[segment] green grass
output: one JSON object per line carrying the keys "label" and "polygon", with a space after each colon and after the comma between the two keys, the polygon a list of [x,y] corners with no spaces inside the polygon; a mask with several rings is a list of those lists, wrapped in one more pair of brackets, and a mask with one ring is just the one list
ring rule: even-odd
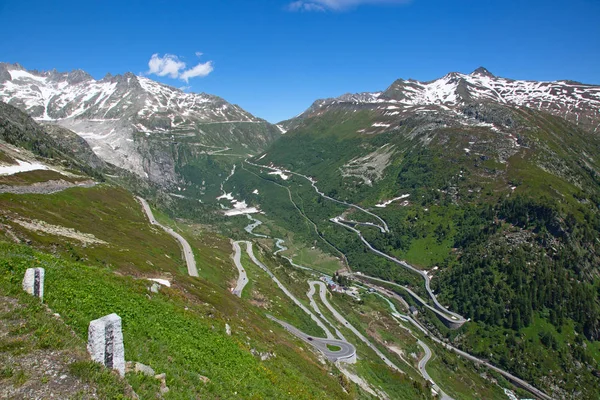
{"label": "green grass", "polygon": [[327,343],[327,348],[331,351],[340,351],[341,349],[341,347],[339,346],[328,344]]}
{"label": "green grass", "polygon": [[[318,367],[313,363],[294,365],[290,363],[285,346],[277,350],[282,356],[260,363],[250,352],[245,337],[250,333],[249,326],[243,327],[232,321],[233,329],[239,333],[230,337],[224,334],[224,322],[211,307],[176,290],[163,288],[159,294],[148,297],[147,284],[143,281],[116,275],[106,270],[57,259],[20,246],[0,244],[0,252],[3,256],[0,262],[1,284],[13,293],[19,291],[20,281],[25,268],[33,263],[46,268],[46,301],[51,308],[60,314],[82,339],[87,337],[87,327],[90,320],[115,311],[122,318],[126,358],[150,365],[158,372],[165,372],[171,392],[166,398],[187,398],[191,397],[216,398],[242,397],[247,398],[324,398],[325,386],[330,397],[344,397],[331,380],[319,378],[320,373],[316,373],[314,379],[299,373],[299,368],[311,371]],[[212,381],[205,385],[200,383],[198,375],[208,376]],[[272,341],[281,342],[274,333],[266,333]],[[246,313],[245,318],[253,318],[252,313]],[[271,324],[274,330],[281,334],[275,325]]]}
{"label": "green grass", "polygon": [[409,250],[405,253],[403,253],[403,258],[414,266],[424,268],[428,268],[436,265],[442,263],[448,254],[452,246],[452,240],[445,240],[441,243],[438,243],[436,239],[430,235],[425,238],[418,239],[412,241]]}
{"label": "green grass", "polygon": [[[161,229],[150,225],[138,202],[126,190],[108,185],[99,185],[92,188],[73,188],[54,194],[32,195],[0,194],[0,221],[9,224],[18,237],[32,241],[35,247],[57,253],[76,261],[80,261],[136,274],[145,273],[175,273],[186,270],[178,243]],[[40,220],[51,224],[74,229],[80,232],[92,234],[97,238],[110,243],[106,245],[97,244],[85,246],[72,239],[27,230],[10,221],[15,218]]]}
{"label": "green grass", "polygon": [[[23,357],[35,357],[39,362],[51,354],[60,353],[62,358],[76,360],[69,365],[69,371],[75,376],[95,387],[100,398],[123,399],[126,392],[124,382],[98,364],[89,361],[84,340],[72,334],[71,330],[59,319],[54,316],[38,299],[23,292],[13,274],[7,270],[7,250],[11,252],[17,251],[21,255],[25,255],[19,248],[0,244],[0,270],[3,275],[0,279],[0,295],[4,304],[0,307],[0,323],[8,328],[8,334],[0,339],[0,382],[10,383],[17,387],[24,385],[32,377],[14,361]],[[37,260],[33,260],[33,265],[40,265]]]}

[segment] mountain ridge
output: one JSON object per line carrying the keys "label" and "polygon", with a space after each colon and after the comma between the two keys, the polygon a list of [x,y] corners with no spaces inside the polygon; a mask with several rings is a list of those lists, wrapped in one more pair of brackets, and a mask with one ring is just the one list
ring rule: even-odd
{"label": "mountain ridge", "polygon": [[98,81],[85,71],[79,70],[68,72],[27,70],[19,64],[0,63],[0,100],[21,109],[40,122],[53,123],[73,131],[86,140],[95,153],[103,160],[163,186],[182,184],[182,179],[177,170],[178,151],[174,146],[193,148],[194,157],[202,152],[197,148],[235,149],[244,154],[250,154],[263,149],[281,134],[278,128],[217,96],[203,93],[187,93],[175,88],[129,72],[119,75],[108,74]]}
{"label": "mountain ridge", "polygon": [[355,93],[347,93],[335,98],[318,99],[304,112],[293,118],[280,123],[289,130],[305,118],[321,114],[332,107],[341,108],[348,106],[360,106],[364,108],[378,109],[382,115],[390,117],[403,116],[421,112],[450,111],[473,102],[493,102],[514,106],[533,108],[560,116],[592,133],[597,133],[600,129],[600,86],[567,80],[545,81],[519,80],[497,77],[484,67],[480,67],[469,74],[451,72],[438,79],[427,81],[397,79],[383,91]]}

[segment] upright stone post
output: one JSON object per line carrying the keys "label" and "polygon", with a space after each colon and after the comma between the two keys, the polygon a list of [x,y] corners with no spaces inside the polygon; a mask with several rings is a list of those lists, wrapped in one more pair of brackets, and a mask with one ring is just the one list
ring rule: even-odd
{"label": "upright stone post", "polygon": [[90,322],[88,332],[88,343],[87,348],[93,360],[102,364],[107,368],[117,370],[122,377],[125,373],[125,363],[121,319],[118,315],[113,313]]}
{"label": "upright stone post", "polygon": [[38,297],[43,301],[44,285],[44,280],[45,272],[44,268],[27,268],[22,284],[23,290],[32,295]]}

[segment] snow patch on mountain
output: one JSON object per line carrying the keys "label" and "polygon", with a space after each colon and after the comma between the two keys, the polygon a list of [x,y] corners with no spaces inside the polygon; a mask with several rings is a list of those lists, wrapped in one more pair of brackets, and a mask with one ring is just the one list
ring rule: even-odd
{"label": "snow patch on mountain", "polygon": [[30,162],[24,161],[17,159],[14,160],[19,164],[15,165],[0,165],[0,175],[12,175],[17,173],[26,172],[37,170],[47,170],[50,168],[44,164],[36,162]]}

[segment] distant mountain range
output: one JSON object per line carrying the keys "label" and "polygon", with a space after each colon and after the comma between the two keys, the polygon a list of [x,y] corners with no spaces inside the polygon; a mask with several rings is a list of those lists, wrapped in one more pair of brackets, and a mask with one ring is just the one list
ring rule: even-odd
{"label": "distant mountain range", "polygon": [[[338,108],[357,107],[377,110],[383,118],[400,120],[411,114],[439,111],[451,111],[467,104],[489,102],[513,106],[521,106],[548,112],[566,119],[591,132],[598,133],[600,129],[600,86],[589,85],[571,81],[542,82],[534,81],[515,80],[497,77],[481,66],[470,74],[452,72],[437,80],[426,82],[398,79],[383,92],[348,94],[335,98],[318,100],[307,110],[295,118],[281,123],[288,129],[294,127],[304,118],[322,114],[329,109]],[[390,126],[382,125],[373,131],[384,130]]]}
{"label": "distant mountain range", "polygon": [[164,175],[171,176],[170,181],[176,181],[173,173],[158,166],[148,154],[143,137],[168,141],[188,142],[206,149],[231,148],[247,154],[264,148],[282,132],[264,120],[255,117],[238,106],[229,103],[219,97],[207,94],[186,93],[180,90],[131,73],[113,76],[109,74],[97,81],[84,71],[78,70],[66,73],[54,70],[45,72],[30,71],[17,64],[0,63],[0,100],[22,109],[37,120],[58,124],[72,130],[88,141],[96,153],[104,160],[132,171],[141,176],[161,182]]}

